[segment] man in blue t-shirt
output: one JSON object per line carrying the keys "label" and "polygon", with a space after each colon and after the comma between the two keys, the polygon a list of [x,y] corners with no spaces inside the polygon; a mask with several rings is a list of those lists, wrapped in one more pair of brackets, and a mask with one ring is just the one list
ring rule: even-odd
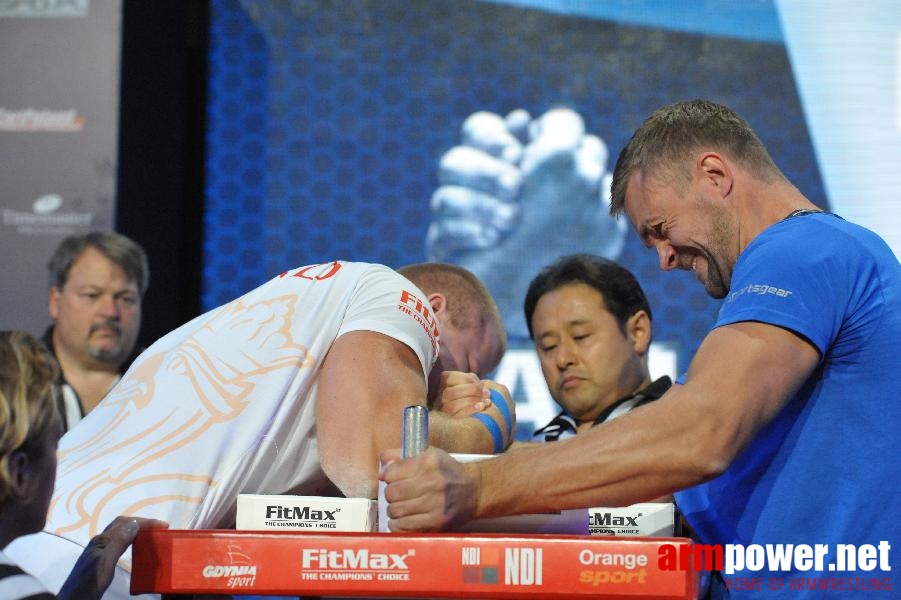
{"label": "man in blue t-shirt", "polygon": [[[724,299],[718,322],[699,347],[683,380],[659,399],[567,441],[459,466],[435,451],[401,462],[393,451],[382,455],[392,531],[441,529],[469,519],[614,503],[626,504],[675,492],[678,504],[703,544],[723,544],[735,566],[724,570],[720,589],[745,597],[886,597],[901,535],[901,481],[897,461],[901,454],[901,404],[894,395],[901,383],[901,266],[885,242],[873,233],[821,210],[786,179],[749,125],[730,109],[702,99],[663,107],[645,120],[620,155],[613,175],[611,213],[625,214],[645,245],[658,251],[661,270],[690,269],[712,297]],[[541,481],[541,495],[528,490],[532,481]]]}

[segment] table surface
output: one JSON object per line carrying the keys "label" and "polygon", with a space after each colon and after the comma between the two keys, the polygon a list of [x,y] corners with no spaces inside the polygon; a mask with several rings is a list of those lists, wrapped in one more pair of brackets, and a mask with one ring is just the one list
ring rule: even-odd
{"label": "table surface", "polygon": [[673,569],[672,557],[687,556],[692,546],[687,538],[655,538],[564,535],[466,534],[404,534],[386,533],[206,530],[156,530],[141,530],[133,546],[132,593],[190,594],[194,593],[225,594],[402,598],[521,598],[531,600],[580,597],[690,599],[697,596],[697,575],[688,563],[685,570]]}

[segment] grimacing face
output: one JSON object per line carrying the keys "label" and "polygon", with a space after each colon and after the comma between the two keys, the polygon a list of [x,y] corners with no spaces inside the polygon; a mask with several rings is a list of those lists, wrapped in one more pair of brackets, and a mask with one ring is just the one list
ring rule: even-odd
{"label": "grimacing face", "polygon": [[605,409],[621,398],[634,392],[644,381],[641,353],[646,352],[649,340],[634,340],[627,329],[624,333],[614,315],[606,310],[602,294],[592,286],[579,282],[574,282],[550,291],[539,298],[532,316],[534,343],[548,388],[556,402],[579,421],[592,421]]}
{"label": "grimacing face", "polygon": [[59,352],[75,357],[84,364],[100,364],[118,368],[133,350],[137,340],[141,321],[141,298],[137,283],[129,278],[121,267],[92,246],[88,247],[73,262],[66,282],[61,289],[54,287],[49,292],[49,312],[55,323],[54,342]]}
{"label": "grimacing face", "polygon": [[722,206],[704,195],[704,187],[693,182],[681,193],[637,172],[631,176],[624,210],[644,245],[657,251],[661,270],[683,269],[693,271],[710,296],[717,299],[725,297],[730,288],[732,272],[738,253],[734,248],[737,234]]}

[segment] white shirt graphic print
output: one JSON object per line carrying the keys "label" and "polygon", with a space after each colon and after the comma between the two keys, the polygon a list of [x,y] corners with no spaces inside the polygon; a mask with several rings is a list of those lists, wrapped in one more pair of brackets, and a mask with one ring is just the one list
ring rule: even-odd
{"label": "white shirt graphic print", "polygon": [[314,423],[314,401],[319,367],[332,342],[345,331],[374,330],[403,341],[418,354],[425,378],[437,355],[437,332],[424,327],[422,315],[410,310],[425,295],[407,280],[386,267],[361,263],[334,262],[291,271],[169,333],[145,351],[101,405],[61,440],[57,483],[46,529],[83,546],[117,515],[126,514],[167,520],[172,528],[209,528],[230,526],[238,493],[293,493],[323,495],[333,490],[320,467]]}

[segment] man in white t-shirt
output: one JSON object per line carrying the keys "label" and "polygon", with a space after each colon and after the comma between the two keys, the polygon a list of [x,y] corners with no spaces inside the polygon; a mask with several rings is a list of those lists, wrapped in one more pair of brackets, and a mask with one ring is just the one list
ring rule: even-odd
{"label": "man in white t-shirt", "polygon": [[[57,481],[45,531],[12,544],[7,552],[52,589],[88,540],[116,515],[152,517],[168,522],[171,528],[201,529],[231,527],[238,493],[325,495],[376,498],[379,452],[401,445],[403,407],[416,404],[440,407],[448,371],[472,373],[469,384],[455,387],[449,397],[471,388],[472,405],[480,401],[485,385],[480,379],[497,366],[507,344],[496,305],[483,285],[469,272],[453,265],[426,263],[395,271],[380,265],[336,261],[290,270],[237,299],[192,320],[158,340],[143,353],[100,405],[60,440]],[[507,447],[515,431],[497,407],[488,402],[479,419],[430,411],[430,443],[452,452],[491,453],[499,427]],[[127,575],[111,585],[110,594],[127,592]],[[498,427],[489,431],[483,415],[492,418]],[[130,573],[129,552],[120,564]],[[510,412],[514,403],[504,394]]]}

